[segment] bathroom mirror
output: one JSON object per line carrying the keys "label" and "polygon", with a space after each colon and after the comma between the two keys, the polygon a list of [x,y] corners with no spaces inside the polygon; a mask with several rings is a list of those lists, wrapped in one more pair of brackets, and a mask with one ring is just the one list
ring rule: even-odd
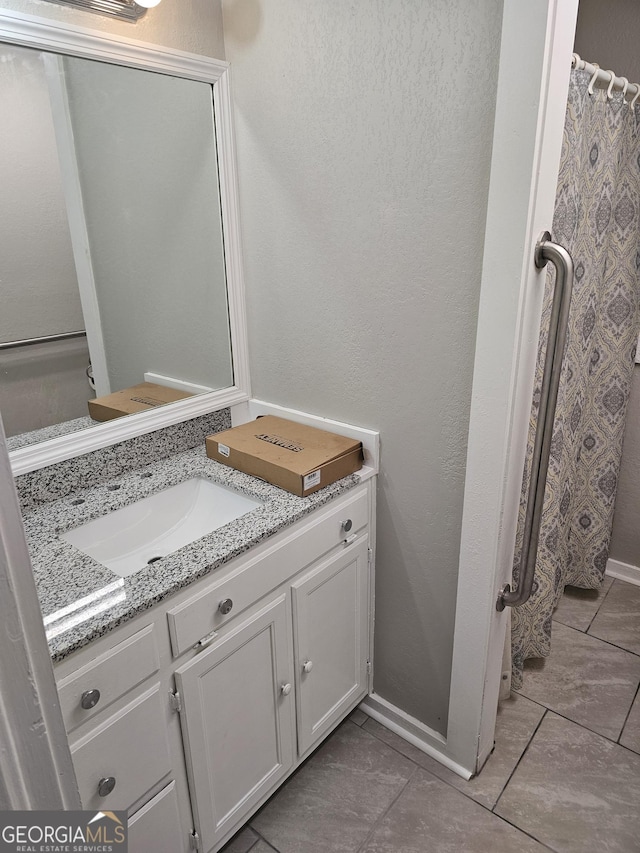
{"label": "bathroom mirror", "polygon": [[[0,238],[4,244],[0,287],[0,404],[17,474],[249,398],[246,339],[237,219],[234,159],[226,63],[107,36],[4,11],[0,15],[0,104],[6,120],[0,135],[2,148],[3,198],[0,204]],[[182,400],[97,425],[88,417],[87,400],[145,382],[162,390],[158,398]]]}

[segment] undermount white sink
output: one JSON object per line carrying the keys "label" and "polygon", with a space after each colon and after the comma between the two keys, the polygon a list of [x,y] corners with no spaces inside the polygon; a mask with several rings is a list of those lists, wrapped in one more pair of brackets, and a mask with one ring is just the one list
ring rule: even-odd
{"label": "undermount white sink", "polygon": [[126,577],[160,560],[164,557],[261,506],[261,502],[203,478],[195,478],[168,488],[65,533],[60,537],[100,563],[121,577]]}

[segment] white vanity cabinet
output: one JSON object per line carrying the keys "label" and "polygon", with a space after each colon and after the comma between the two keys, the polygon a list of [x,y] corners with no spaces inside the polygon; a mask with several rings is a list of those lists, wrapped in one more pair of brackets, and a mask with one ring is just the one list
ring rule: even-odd
{"label": "white vanity cabinet", "polygon": [[[58,685],[84,808],[128,809],[131,853],[186,853],[191,845],[204,853],[218,851],[277,787],[367,693],[371,635],[370,519],[372,482],[359,486],[314,511],[301,520],[67,659],[58,669]],[[104,780],[117,779],[112,792]],[[98,691],[99,703],[91,705]]]}
{"label": "white vanity cabinet", "polygon": [[323,508],[266,549],[170,610],[168,614],[173,652],[176,657],[193,648],[200,649],[187,663],[177,668],[175,676],[195,822],[203,853],[218,849],[310,751],[367,693],[370,610],[368,503],[366,486]]}
{"label": "white vanity cabinet", "polygon": [[[207,646],[194,659],[176,671],[187,762],[199,836],[204,853],[215,849],[242,823],[289,772],[366,694],[369,628],[368,539],[366,531],[305,571],[292,572],[295,578],[251,616],[241,619],[222,637],[206,637]],[[258,563],[252,570],[259,573],[263,567]]]}

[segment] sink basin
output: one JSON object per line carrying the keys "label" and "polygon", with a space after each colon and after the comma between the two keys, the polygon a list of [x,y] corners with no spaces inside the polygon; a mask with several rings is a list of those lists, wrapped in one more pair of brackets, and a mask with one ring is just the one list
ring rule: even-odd
{"label": "sink basin", "polygon": [[210,533],[262,505],[261,502],[203,478],[195,478],[166,489],[69,531],[60,537],[100,563],[120,577],[126,577],[158,561],[182,547]]}

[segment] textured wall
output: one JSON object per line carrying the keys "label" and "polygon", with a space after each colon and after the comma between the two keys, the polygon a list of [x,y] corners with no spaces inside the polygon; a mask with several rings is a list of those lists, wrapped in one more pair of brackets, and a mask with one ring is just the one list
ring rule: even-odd
{"label": "textured wall", "polygon": [[489,172],[502,10],[501,0],[342,0],[223,0],[225,49],[232,66],[249,318],[252,385],[256,397],[382,431],[382,467],[379,485],[375,690],[385,698],[440,732],[446,728],[470,395]]}
{"label": "textured wall", "polygon": [[[0,45],[0,114],[2,118],[0,147],[0,342],[84,329],[70,238],[44,67],[39,54],[23,48]],[[0,353],[0,407],[7,435],[13,435],[84,415],[90,390],[85,374],[89,359],[86,340],[25,347]]]}
{"label": "textured wall", "polygon": [[12,436],[82,417],[87,417],[87,400],[93,396],[85,372],[89,362],[89,353],[86,340],[82,338],[66,341],[22,347],[0,354],[0,411],[6,436]]}
{"label": "textured wall", "polygon": [[[624,75],[633,82],[640,81],[640,53],[637,48],[640,37],[640,13],[637,0],[607,0],[606,5],[599,0],[580,0],[575,46],[575,50],[587,61],[596,62],[603,68],[612,69],[619,75]],[[627,417],[623,453],[610,549],[610,558],[640,567],[640,366],[636,366]]]}
{"label": "textured wall", "polygon": [[0,45],[0,114],[2,118],[2,132],[0,136],[0,239],[2,248],[0,266],[0,342],[83,329],[83,322],[50,106],[44,66],[38,53],[19,47]]}
{"label": "textured wall", "polygon": [[185,51],[224,59],[224,48],[220,0],[169,0],[150,10],[137,22],[122,21],[118,19],[39,0],[1,0],[0,9],[25,13],[68,23]]}

